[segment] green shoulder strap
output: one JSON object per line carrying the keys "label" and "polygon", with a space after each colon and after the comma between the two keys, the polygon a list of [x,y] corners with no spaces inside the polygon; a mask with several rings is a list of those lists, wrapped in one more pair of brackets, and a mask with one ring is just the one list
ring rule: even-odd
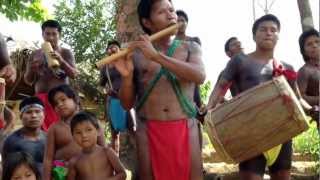
{"label": "green shoulder strap", "polygon": [[[195,117],[196,115],[196,110],[192,103],[190,101],[184,94],[181,89],[180,83],[179,82],[174,74],[170,72],[166,69],[162,67],[161,67],[160,71],[157,73],[155,77],[151,80],[146,89],[146,90],[143,95],[139,102],[137,104],[136,109],[138,112],[147,99],[150,94],[152,90],[155,86],[156,84],[162,76],[163,75],[167,76],[166,77],[170,82],[174,90],[180,104],[183,110],[188,116],[189,117]],[[178,40],[174,40],[172,44],[170,46],[167,52],[167,56],[172,57],[176,49],[180,46],[182,41]]]}

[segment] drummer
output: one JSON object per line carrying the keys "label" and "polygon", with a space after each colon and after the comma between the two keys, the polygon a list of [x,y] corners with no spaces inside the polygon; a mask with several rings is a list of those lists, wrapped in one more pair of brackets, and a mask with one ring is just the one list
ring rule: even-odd
{"label": "drummer", "polygon": [[[256,44],[256,50],[248,54],[241,53],[233,57],[228,63],[220,80],[219,80],[210,97],[208,108],[214,108],[223,98],[226,92],[231,85],[235,85],[239,91],[238,94],[256,86],[264,82],[271,80],[273,76],[282,74],[286,75],[286,78],[291,86],[294,86],[296,81],[296,74],[293,70],[292,66],[286,63],[280,61],[274,57],[274,50],[277,43],[280,30],[280,23],[277,17],[270,14],[268,14],[261,17],[255,21],[252,28],[253,38]],[[239,163],[240,178],[244,180],[262,180],[265,172],[265,167],[268,166],[272,179],[286,180],[290,179],[291,160],[292,152],[292,143],[291,140],[268,151],[269,156],[264,157],[266,153],[261,154],[251,159]],[[283,69],[279,68],[279,64],[282,64]]]}
{"label": "drummer", "polygon": [[[298,73],[298,83],[300,91],[304,99],[319,112],[319,98],[319,92],[320,70],[320,41],[319,32],[313,28],[302,33],[299,39],[300,50],[303,57],[305,63],[300,69]],[[314,120],[317,120],[317,125],[319,128],[319,113],[311,113]]]}

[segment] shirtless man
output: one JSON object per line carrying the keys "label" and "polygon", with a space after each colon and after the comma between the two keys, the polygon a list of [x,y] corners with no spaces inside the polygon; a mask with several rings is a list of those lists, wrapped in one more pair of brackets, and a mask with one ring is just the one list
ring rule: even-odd
{"label": "shirtless man", "polygon": [[299,39],[300,50],[302,55],[305,62],[305,65],[299,70],[298,75],[298,83],[300,91],[303,97],[310,105],[314,107],[313,109],[317,110],[317,114],[316,112],[311,113],[313,119],[317,121],[317,125],[319,128],[319,92],[320,70],[320,36],[318,31],[314,29],[310,29],[302,33]]}
{"label": "shirtless man", "polygon": [[41,25],[42,31],[42,35],[44,40],[50,42],[51,45],[54,51],[50,55],[54,58],[58,60],[60,64],[60,71],[54,71],[49,67],[43,51],[42,49],[35,50],[32,55],[27,67],[24,77],[25,82],[30,85],[35,85],[35,90],[36,96],[40,98],[44,102],[45,108],[45,119],[43,124],[42,129],[46,131],[49,129],[50,125],[58,120],[58,117],[49,103],[47,98],[47,94],[52,88],[62,84],[68,84],[68,77],[73,78],[77,75],[77,71],[75,67],[75,62],[74,57],[72,53],[69,49],[64,48],[59,45],[59,41],[62,29],[60,25],[57,21],[53,20],[47,20]]}
{"label": "shirtless man", "polygon": [[[120,98],[124,107],[128,110],[135,105],[138,117],[136,136],[138,153],[139,173],[141,180],[150,180],[155,179],[159,180],[178,179],[184,180],[189,179],[194,180],[198,180],[202,179],[201,158],[197,123],[194,117],[196,113],[193,102],[193,97],[195,84],[202,84],[205,79],[205,75],[204,68],[201,57],[201,49],[197,43],[188,43],[185,41],[172,41],[171,36],[166,37],[152,44],[149,39],[149,35],[157,32],[173,24],[177,23],[177,16],[170,0],[141,0],[138,7],[138,12],[140,23],[143,29],[148,35],[142,35],[139,40],[129,44],[129,48],[136,50],[134,55],[114,62],[117,69],[120,73],[122,77],[122,82],[119,93]],[[160,71],[164,73],[155,84],[155,86],[149,91],[147,90],[151,82]],[[176,87],[174,91],[173,86]]]}
{"label": "shirtless man", "polygon": [[[241,54],[237,55],[230,60],[222,75],[222,76],[210,97],[208,109],[214,108],[222,99],[230,85],[233,84],[238,87],[239,93],[243,92],[264,82],[271,80],[275,73],[280,71],[278,66],[272,64],[277,60],[274,56],[274,49],[278,40],[278,36],[280,29],[280,21],[273,15],[268,14],[261,17],[254,22],[252,30],[253,36],[256,43],[256,49],[254,52],[247,54]],[[290,174],[292,150],[292,145],[291,140],[283,144],[275,162],[270,164],[267,161],[263,154],[257,156],[248,160],[244,161],[239,164],[240,174],[240,178],[244,180],[262,180],[266,165],[269,164],[269,169],[272,180],[286,180],[290,179]],[[286,77],[290,85],[295,89],[297,88],[296,81],[296,76],[291,65],[281,62],[285,70],[282,72],[286,75],[292,75]]]}
{"label": "shirtless man", "polygon": [[4,78],[6,81],[6,83],[12,83],[15,81],[16,77],[16,71],[12,64],[10,63],[9,56],[7,49],[6,42],[4,38],[0,32],[0,77]]}
{"label": "shirtless man", "polygon": [[[234,56],[238,54],[243,53],[243,49],[241,45],[241,42],[236,38],[238,37],[232,37],[228,39],[225,44],[225,52],[228,57],[232,59]],[[231,85],[230,88],[231,95],[234,96],[239,93],[238,92],[237,87],[235,85]],[[221,78],[224,71],[221,71],[219,75],[215,87]],[[225,99],[222,102],[227,100]]]}
{"label": "shirtless man", "polygon": [[[59,116],[60,120],[49,128],[46,147],[45,151],[44,162],[44,180],[51,180],[51,175],[55,176],[56,172],[57,174],[61,173],[55,169],[59,169],[59,166],[64,166],[66,169],[70,160],[81,153],[81,147],[73,140],[70,128],[70,122],[72,118],[79,110],[79,99],[75,92],[67,85],[60,85],[50,90],[48,94],[49,101],[52,106]],[[103,132],[101,130],[99,133],[98,144],[103,146],[105,145]]]}
{"label": "shirtless man", "polygon": [[[189,19],[187,14],[182,10],[177,10],[176,13],[178,22],[182,24],[178,30],[178,32],[176,35],[175,39],[186,41],[192,41],[198,43],[201,47],[201,42],[199,38],[197,37],[186,36],[186,29],[188,25]],[[194,97],[194,101],[197,107],[198,109],[199,107],[199,114],[201,109],[203,104],[202,103],[200,95],[200,87],[198,86],[195,87]],[[202,123],[203,121],[203,117],[201,121]]]}
{"label": "shirtless man", "polygon": [[186,41],[193,41],[197,43],[201,46],[201,42],[199,38],[197,37],[191,37],[186,35],[186,30],[189,20],[189,19],[186,13],[182,10],[177,10],[176,13],[178,17],[178,22],[182,24],[182,25],[179,29],[177,34],[175,38],[178,39]]}
{"label": "shirtless man", "polygon": [[35,97],[27,97],[21,102],[19,107],[20,111],[20,118],[22,122],[23,127],[17,130],[8,136],[4,143],[2,151],[2,156],[4,160],[9,154],[17,152],[25,152],[31,155],[37,166],[39,172],[43,172],[43,164],[44,150],[46,142],[46,134],[40,129],[42,122],[44,118],[44,106],[42,102],[39,98]]}
{"label": "shirtless man", "polygon": [[[6,84],[11,84],[15,82],[16,78],[16,71],[9,59],[9,56],[6,44],[6,42],[2,34],[0,32],[0,77],[5,79]],[[2,145],[2,141],[10,130],[13,128],[14,124],[13,122],[15,118],[15,116],[12,110],[5,106],[4,110],[0,115],[0,149]]]}
{"label": "shirtless man", "polygon": [[[100,74],[100,85],[106,88],[106,92],[106,115],[110,125],[111,133],[111,138],[110,142],[111,146],[115,152],[119,155],[120,143],[120,131],[122,131],[125,129],[118,129],[121,127],[114,127],[114,122],[116,126],[117,125],[122,125],[126,122],[128,114],[126,110],[121,106],[120,101],[118,97],[118,92],[120,87],[121,81],[121,76],[114,66],[110,65],[106,65],[101,69]],[[120,43],[114,40],[109,42],[106,50],[108,56],[119,51],[120,49]]]}

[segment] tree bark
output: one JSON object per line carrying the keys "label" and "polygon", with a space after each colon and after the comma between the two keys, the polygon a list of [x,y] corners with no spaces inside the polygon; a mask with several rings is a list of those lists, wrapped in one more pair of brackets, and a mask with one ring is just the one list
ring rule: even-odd
{"label": "tree bark", "polygon": [[116,20],[117,18],[117,24],[116,29],[117,27],[117,34],[116,32],[117,39],[123,43],[131,41],[137,39],[137,38],[142,32],[139,22],[137,12],[137,8],[139,1],[140,0],[117,0],[117,15]]}
{"label": "tree bark", "polygon": [[310,6],[309,0],[297,0],[299,10],[300,14],[302,29],[304,31],[305,31],[311,28],[314,28],[312,13]]}
{"label": "tree bark", "polygon": [[[122,44],[124,44],[133,40],[136,40],[139,35],[143,33],[139,23],[137,12],[137,7],[140,0],[116,0],[116,23],[117,21],[116,28],[116,37],[118,41]],[[126,168],[132,172],[132,179],[138,179],[137,170],[138,169],[137,162],[137,150],[135,142],[134,133],[133,131],[128,131],[120,134],[120,158]]]}

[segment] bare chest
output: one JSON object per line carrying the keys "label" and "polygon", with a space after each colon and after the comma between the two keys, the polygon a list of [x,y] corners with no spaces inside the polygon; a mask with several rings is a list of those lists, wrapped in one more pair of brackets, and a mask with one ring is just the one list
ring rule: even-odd
{"label": "bare chest", "polygon": [[56,127],[55,132],[55,143],[57,147],[57,148],[61,148],[65,146],[66,146],[72,142],[73,142],[73,137],[72,137],[70,128],[65,125],[62,125],[58,124],[60,125]]}
{"label": "bare chest", "polygon": [[105,153],[102,151],[96,153],[88,155],[84,155],[80,158],[76,164],[76,166],[77,174],[81,177],[87,177],[84,179],[104,179],[108,177],[112,176],[113,169],[112,168]]}
{"label": "bare chest", "polygon": [[[140,65],[141,80],[144,86],[146,86],[149,82],[155,78],[160,71],[162,66],[160,64],[150,60],[143,58],[140,60],[139,61],[141,62]],[[189,54],[188,50],[182,48],[178,48],[174,53],[172,57],[173,58],[178,61],[181,61],[188,62],[189,58]],[[168,83],[168,82],[164,76],[161,76],[161,78],[158,83],[160,84],[164,84]],[[166,54],[167,53],[160,51],[164,54]],[[169,61],[170,61],[170,59],[166,60]]]}

